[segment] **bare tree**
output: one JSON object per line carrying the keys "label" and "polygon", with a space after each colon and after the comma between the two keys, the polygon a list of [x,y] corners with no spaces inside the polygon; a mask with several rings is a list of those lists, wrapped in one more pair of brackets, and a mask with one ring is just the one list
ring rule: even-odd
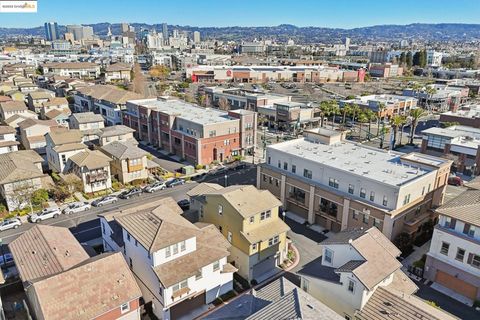
{"label": "bare tree", "polygon": [[219,99],[219,101],[218,106],[220,110],[226,111],[230,110],[230,104],[226,98],[224,97],[223,97]]}
{"label": "bare tree", "polygon": [[32,180],[25,180],[12,184],[12,189],[9,195],[9,199],[10,205],[8,206],[12,209],[22,209],[28,205],[30,207],[30,211],[33,212],[32,199],[36,190]]}

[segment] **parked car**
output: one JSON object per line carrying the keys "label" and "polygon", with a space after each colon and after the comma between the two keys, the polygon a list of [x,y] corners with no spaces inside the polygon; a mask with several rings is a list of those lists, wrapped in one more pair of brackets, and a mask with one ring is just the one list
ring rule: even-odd
{"label": "parked car", "polygon": [[170,188],[174,187],[178,185],[183,185],[185,182],[185,180],[178,178],[174,178],[174,179],[167,181],[166,184],[167,187]]}
{"label": "parked car", "polygon": [[158,182],[156,183],[155,183],[146,187],[144,190],[145,192],[152,193],[156,191],[163,190],[167,187],[166,186],[165,182]]}
{"label": "parked car", "polygon": [[22,223],[21,223],[20,219],[16,218],[10,218],[12,219],[7,219],[3,220],[0,224],[0,231],[3,231],[11,229],[15,229],[19,227]]}
{"label": "parked car", "polygon": [[124,199],[128,199],[133,196],[140,196],[140,195],[142,192],[143,191],[139,188],[133,188],[127,191],[122,192],[119,196],[119,198]]}
{"label": "parked car", "polygon": [[14,261],[13,256],[11,253],[7,252],[8,253],[0,254],[0,266],[3,267],[7,267],[12,266],[14,265]]}
{"label": "parked car", "polygon": [[85,211],[91,209],[91,205],[87,202],[76,202],[68,205],[63,211],[64,214],[70,214]]}
{"label": "parked car", "polygon": [[459,177],[455,175],[450,175],[448,179],[448,183],[449,185],[458,186],[463,186],[463,180]]}
{"label": "parked car", "polygon": [[189,200],[185,199],[183,199],[177,202],[177,203],[182,210],[188,210],[190,208],[190,204]]}
{"label": "parked car", "polygon": [[28,216],[28,219],[30,222],[37,223],[41,221],[48,220],[46,219],[56,218],[62,214],[59,208],[47,208],[37,213],[34,213]]}
{"label": "parked car", "polygon": [[92,202],[92,205],[96,207],[101,207],[101,206],[117,202],[118,200],[119,199],[115,196],[106,196],[104,197],[96,200]]}

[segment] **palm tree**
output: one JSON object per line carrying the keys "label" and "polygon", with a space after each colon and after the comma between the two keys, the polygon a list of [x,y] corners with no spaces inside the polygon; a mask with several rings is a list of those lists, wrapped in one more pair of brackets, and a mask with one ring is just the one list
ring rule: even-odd
{"label": "palm tree", "polygon": [[351,108],[352,118],[352,122],[355,123],[355,117],[359,115],[361,111],[360,107],[356,104],[352,104]]}
{"label": "palm tree", "polygon": [[377,122],[377,134],[375,135],[379,136],[380,130],[380,121],[384,121],[384,117],[382,117],[382,114],[386,107],[386,105],[382,102],[381,101],[378,105]]}
{"label": "palm tree", "polygon": [[363,124],[369,122],[369,119],[366,113],[364,112],[360,112],[358,115],[357,119],[359,124],[359,137],[361,141],[361,136]]}
{"label": "palm tree", "polygon": [[321,118],[321,127],[323,127],[324,123],[324,118],[329,116],[330,114],[331,106],[330,108],[330,103],[327,101],[322,101],[319,107]]}
{"label": "palm tree", "polygon": [[395,115],[391,120],[390,122],[393,130],[393,134],[392,149],[395,149],[397,140],[398,129],[405,124],[406,120],[406,117],[401,115]]}
{"label": "palm tree", "polygon": [[366,117],[368,121],[368,135],[369,139],[371,135],[371,126],[372,122],[376,121],[378,117],[376,113],[370,109],[365,109],[363,113]]}
{"label": "palm tree", "polygon": [[331,100],[330,103],[330,115],[332,115],[332,130],[334,127],[335,120],[336,114],[337,116],[340,112],[340,109],[338,104],[336,100]]}
{"label": "palm tree", "polygon": [[342,125],[343,124],[345,124],[346,120],[346,115],[350,113],[351,111],[351,105],[349,104],[344,104],[342,109],[343,109]]}
{"label": "palm tree", "polygon": [[423,109],[419,108],[414,108],[416,109],[411,109],[409,114],[411,119],[410,138],[409,144],[413,145],[414,136],[416,128],[418,124],[419,119],[427,114]]}

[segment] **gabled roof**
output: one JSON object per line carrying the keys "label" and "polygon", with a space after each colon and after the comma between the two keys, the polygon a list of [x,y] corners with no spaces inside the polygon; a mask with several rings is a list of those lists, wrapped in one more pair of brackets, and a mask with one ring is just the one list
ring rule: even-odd
{"label": "gabled roof", "polygon": [[78,92],[86,96],[88,96],[98,100],[102,100],[110,102],[116,104],[125,104],[129,100],[141,99],[143,96],[131,91],[121,89],[117,87],[109,85],[97,85],[85,87],[78,89]]}
{"label": "gabled roof", "polygon": [[64,109],[60,110],[58,109],[54,109],[45,113],[45,117],[48,119],[54,119],[60,116],[67,118],[71,115],[71,113],[70,109]]}
{"label": "gabled roof", "polygon": [[8,245],[12,253],[22,281],[30,281],[52,275],[67,270],[76,265],[89,258],[86,252],[72,234],[67,228],[44,225],[37,225],[25,232]]}
{"label": "gabled roof", "polygon": [[14,100],[12,101],[1,102],[0,104],[0,107],[4,112],[19,111],[27,110],[27,108],[24,102],[23,101],[19,101]]}
{"label": "gabled roof", "polygon": [[54,92],[48,93],[50,92],[42,90],[40,91],[29,92],[27,96],[31,96],[29,97],[34,100],[41,99],[49,99],[53,97],[52,94],[54,95]]}
{"label": "gabled roof", "polygon": [[0,125],[0,134],[9,134],[16,133],[16,131],[13,127],[6,125]]}
{"label": "gabled roof", "polygon": [[120,252],[114,253],[105,253],[84,261],[66,271],[41,280],[35,281],[30,289],[39,303],[42,318],[52,320],[86,320],[95,319],[114,309],[118,308],[124,303],[140,298],[142,294],[135,279]]}
{"label": "gabled roof", "polygon": [[476,226],[480,226],[480,190],[471,189],[473,190],[467,190],[438,208],[435,210],[440,214],[445,215],[462,221]]}
{"label": "gabled roof", "polygon": [[132,69],[132,66],[128,64],[120,62],[118,62],[116,63],[110,64],[106,69],[105,71],[107,72],[124,71],[128,71]]}
{"label": "gabled roof", "polygon": [[0,184],[5,184],[15,182],[22,181],[45,176],[41,170],[37,167],[36,163],[42,162],[44,160],[34,150],[21,150],[4,154],[0,154]]}
{"label": "gabled roof", "polygon": [[42,103],[43,108],[44,107],[54,106],[67,105],[68,107],[68,102],[66,98],[62,97],[50,97],[48,101]]}
{"label": "gabled roof", "polygon": [[372,289],[379,283],[392,274],[401,267],[401,263],[396,259],[401,253],[382,233],[377,228],[373,227],[367,230],[362,229],[342,232],[336,234],[321,243],[324,245],[341,244],[350,245],[365,259],[365,263],[359,263],[359,261],[355,261],[343,266],[336,270],[338,272],[352,272],[363,284],[368,290]]}
{"label": "gabled roof", "polygon": [[33,118],[29,118],[19,123],[18,124],[20,128],[20,129],[24,129],[37,125],[52,127],[54,127],[58,126],[57,122],[54,120],[42,120]]}
{"label": "gabled roof", "polygon": [[101,147],[102,150],[108,155],[116,158],[121,160],[128,159],[135,159],[143,157],[148,155],[149,153],[139,148],[137,143],[132,141],[114,141],[108,144]]}
{"label": "gabled roof", "polygon": [[76,129],[69,129],[62,127],[61,127],[50,131],[50,132],[46,134],[46,135],[50,137],[55,146],[58,146],[66,144],[75,143],[82,143],[83,135],[80,130]]}
{"label": "gabled roof", "polygon": [[200,233],[197,227],[181,216],[183,212],[175,201],[171,197],[162,199],[155,208],[151,208],[114,217],[123,228],[145,248],[152,253],[168,246],[196,236]]}
{"label": "gabled roof", "polygon": [[84,112],[80,113],[75,113],[70,116],[75,119],[78,123],[82,124],[86,123],[99,122],[104,122],[104,119],[102,115],[93,113],[94,112]]}
{"label": "gabled roof", "polygon": [[70,157],[69,160],[76,164],[77,166],[81,167],[85,167],[89,170],[92,170],[105,167],[109,165],[111,159],[101,152],[97,150],[92,151],[87,149],[87,150],[78,153]]}
{"label": "gabled roof", "polygon": [[212,183],[201,183],[196,186],[187,192],[188,197],[194,197],[194,196],[206,194],[214,191],[217,190],[223,189],[223,187],[218,184]]}
{"label": "gabled roof", "polygon": [[[216,195],[221,196],[227,200],[233,208],[245,218],[249,217],[281,205],[281,202],[267,190],[260,190],[251,185],[235,185],[217,190],[213,190],[207,193],[207,195]],[[255,202],[251,200],[255,198]]]}
{"label": "gabled roof", "polygon": [[167,288],[175,284],[196,274],[202,268],[229,255],[230,244],[223,236],[215,226],[211,224],[199,224],[196,232],[196,250],[190,253],[181,256],[168,262],[158,265],[153,269],[160,282]]}
{"label": "gabled roof", "polygon": [[110,126],[100,129],[101,131],[100,137],[102,138],[104,137],[108,137],[126,134],[135,132],[135,130],[124,125],[117,125],[113,126]]}

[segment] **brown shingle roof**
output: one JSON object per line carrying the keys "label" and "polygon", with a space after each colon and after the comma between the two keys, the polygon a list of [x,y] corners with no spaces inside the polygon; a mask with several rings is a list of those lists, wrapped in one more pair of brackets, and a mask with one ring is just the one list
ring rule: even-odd
{"label": "brown shingle roof", "polygon": [[135,130],[124,125],[117,125],[113,126],[109,126],[101,129],[101,132],[100,137],[108,137],[125,134],[129,133],[133,133],[136,131]]}
{"label": "brown shingle roof", "polygon": [[48,278],[34,282],[31,289],[39,303],[43,319],[56,320],[88,320],[97,318],[114,309],[118,308],[124,303],[140,298],[141,292],[121,253],[106,253],[89,259],[66,271]]}
{"label": "brown shingle roof", "polygon": [[14,100],[16,101],[8,101],[0,103],[0,107],[4,112],[19,111],[27,110],[27,108],[24,102],[22,101],[18,101]]}
{"label": "brown shingle roof", "polygon": [[52,127],[57,127],[58,125],[56,121],[54,120],[42,120],[31,118],[29,118],[19,123],[18,124],[21,130],[22,129],[23,129],[31,127],[35,125],[40,125]]}
{"label": "brown shingle roof", "polygon": [[104,122],[104,118],[100,114],[96,114],[92,112],[84,112],[80,113],[75,113],[70,116],[76,119],[78,123],[82,124],[83,123],[102,122]]}
{"label": "brown shingle roof", "polygon": [[476,226],[480,226],[480,190],[471,189],[473,190],[467,190],[438,208],[435,210],[440,214],[448,216],[468,223]]}
{"label": "brown shingle roof", "polygon": [[10,183],[45,176],[35,163],[43,162],[43,159],[34,150],[21,150],[4,154],[0,154],[0,184]]}
{"label": "brown shingle roof", "polygon": [[61,110],[57,109],[53,109],[45,113],[45,117],[48,119],[53,119],[61,115],[63,115],[66,117],[68,117],[71,113],[70,109],[65,109]]}
{"label": "brown shingle roof", "polygon": [[101,147],[102,151],[108,155],[122,160],[125,159],[137,159],[145,156],[149,153],[139,148],[137,143],[132,141],[114,141],[108,144]]}
{"label": "brown shingle roof", "polygon": [[0,134],[9,134],[16,133],[16,131],[13,127],[6,125],[0,125]]}
{"label": "brown shingle roof", "polygon": [[43,90],[38,90],[40,91],[36,91],[28,93],[28,96],[30,96],[30,98],[34,100],[39,99],[48,99],[52,98],[52,94],[54,94],[54,92],[50,92]]}
{"label": "brown shingle roof", "polygon": [[193,188],[187,192],[188,197],[193,197],[198,195],[202,195],[213,191],[222,189],[223,187],[218,184],[212,183],[201,183]]}
{"label": "brown shingle roof", "polygon": [[407,296],[397,295],[390,291],[382,287],[378,287],[360,312],[355,314],[355,318],[359,320],[383,320],[387,319],[392,320],[449,320],[456,319],[443,311],[433,307],[413,296]]}
{"label": "brown shingle roof", "polygon": [[145,248],[150,252],[155,252],[165,247],[196,236],[199,232],[198,228],[181,216],[182,211],[175,201],[171,198],[164,198],[160,203],[160,205],[152,210],[152,208],[141,211],[115,217],[118,223],[134,238]]}
{"label": "brown shingle roof", "polygon": [[95,99],[108,101],[117,104],[125,104],[129,100],[141,99],[144,97],[140,95],[131,91],[121,89],[117,87],[109,85],[95,85],[97,86],[92,86],[81,88],[77,91],[81,94],[95,98]]}
{"label": "brown shingle roof", "polygon": [[82,69],[86,68],[86,69],[90,68],[99,67],[97,64],[88,62],[62,62],[58,63],[46,63],[42,66],[54,69]]}
{"label": "brown shingle roof", "polygon": [[108,166],[111,160],[111,159],[98,150],[91,151],[89,150],[85,150],[74,155],[69,158],[70,161],[74,162],[77,166],[82,167],[84,166],[91,170]]}
{"label": "brown shingle roof", "polygon": [[125,63],[119,62],[117,63],[111,64],[106,68],[106,72],[124,71],[128,71],[132,69],[132,66]]}
{"label": "brown shingle roof", "polygon": [[44,225],[38,225],[25,232],[8,245],[12,253],[22,281],[30,281],[39,278],[52,275],[69,269],[74,266],[89,258],[87,254],[79,243],[67,228]]}
{"label": "brown shingle roof", "polygon": [[62,128],[57,128],[53,130],[52,130],[48,133],[47,134],[55,145],[57,146],[65,144],[74,143],[81,143],[82,141],[83,136],[80,130],[76,129],[69,129],[61,127]]}
{"label": "brown shingle roof", "polygon": [[45,107],[53,106],[68,105],[68,102],[66,98],[62,97],[52,97],[47,101],[42,103],[42,106]]}
{"label": "brown shingle roof", "polygon": [[202,268],[229,255],[230,244],[223,236],[214,225],[209,224],[200,229],[196,239],[196,250],[192,252],[155,267],[154,271],[160,281],[165,287],[169,287],[185,279],[194,275]]}

